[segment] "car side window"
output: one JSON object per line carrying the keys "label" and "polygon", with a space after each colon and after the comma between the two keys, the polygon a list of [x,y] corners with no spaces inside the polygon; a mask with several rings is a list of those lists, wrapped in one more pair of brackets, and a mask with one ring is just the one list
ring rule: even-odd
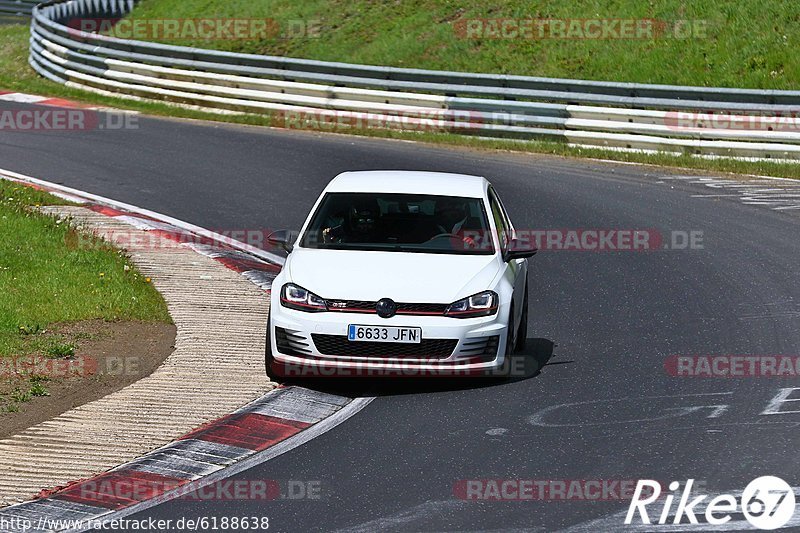
{"label": "car side window", "polygon": [[495,224],[498,239],[500,246],[502,252],[507,252],[508,246],[510,228],[498,198],[492,189],[490,189],[489,194],[490,207]]}
{"label": "car side window", "polygon": [[513,235],[514,231],[514,227],[508,215],[505,207],[496,192],[492,188],[492,193],[495,197],[505,222],[506,226],[509,231],[509,235]]}

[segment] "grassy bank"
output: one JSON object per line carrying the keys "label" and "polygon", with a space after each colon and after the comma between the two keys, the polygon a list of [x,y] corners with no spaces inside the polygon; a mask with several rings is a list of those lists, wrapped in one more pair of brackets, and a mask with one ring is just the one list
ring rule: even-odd
{"label": "grassy bank", "polygon": [[138,320],[170,322],[164,300],[153,287],[129,262],[123,253],[101,242],[79,237],[74,230],[50,217],[32,211],[31,206],[65,203],[47,194],[0,179],[0,295],[0,356],[19,356],[33,354],[56,358],[68,357],[74,354],[76,339],[46,334],[51,324],[97,319],[112,320]]}
{"label": "grassy bank", "polygon": [[[794,52],[800,44],[797,4],[789,1],[755,2],[748,0],[730,0],[715,3],[702,0],[593,0],[589,2],[564,2],[560,0],[502,0],[486,1],[404,0],[400,2],[377,2],[369,0],[269,0],[258,2],[242,0],[143,0],[131,16],[136,18],[171,19],[206,17],[275,19],[274,38],[246,40],[161,39],[166,42],[199,47],[337,61],[420,68],[666,84],[794,89],[800,80],[800,57]],[[631,39],[613,21],[653,19],[650,32],[634,33]],[[506,29],[502,34],[496,24],[497,19],[505,19]],[[589,24],[596,19],[608,30]]]}

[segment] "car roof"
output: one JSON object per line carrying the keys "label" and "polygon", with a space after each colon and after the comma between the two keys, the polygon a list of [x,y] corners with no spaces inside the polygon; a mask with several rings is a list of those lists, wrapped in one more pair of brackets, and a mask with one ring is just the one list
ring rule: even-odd
{"label": "car roof", "polygon": [[365,192],[388,193],[404,193],[483,198],[488,184],[485,178],[478,176],[450,173],[419,171],[396,171],[352,171],[339,174],[326,187],[325,192]]}

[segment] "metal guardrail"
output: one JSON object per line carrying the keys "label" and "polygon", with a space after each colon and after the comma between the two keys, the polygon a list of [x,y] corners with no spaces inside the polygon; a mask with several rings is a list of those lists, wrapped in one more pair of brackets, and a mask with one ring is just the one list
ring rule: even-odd
{"label": "metal guardrail", "polygon": [[0,0],[0,15],[8,15],[31,16],[33,7],[39,3],[39,0]]}
{"label": "metal guardrail", "polygon": [[137,0],[51,0],[32,10],[30,63],[40,74],[56,82],[101,93],[193,106],[220,112],[277,113],[300,126],[310,117],[340,125],[373,125],[414,130],[437,129],[490,137],[559,140],[581,145],[615,148],[677,152],[714,156],[800,159],[800,131],[793,122],[800,99],[800,91],[788,91],[669,86],[437,71],[374,66],[235,53],[121,39],[79,31],[70,21],[83,18],[124,16],[132,10]]}

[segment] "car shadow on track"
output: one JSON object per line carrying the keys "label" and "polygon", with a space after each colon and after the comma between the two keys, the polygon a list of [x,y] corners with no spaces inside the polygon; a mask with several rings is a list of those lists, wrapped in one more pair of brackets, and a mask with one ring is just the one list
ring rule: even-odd
{"label": "car shadow on track", "polygon": [[514,354],[508,364],[508,376],[502,376],[497,373],[475,376],[465,376],[449,377],[437,376],[415,377],[379,377],[295,379],[287,380],[285,385],[296,385],[332,394],[352,397],[401,395],[466,390],[497,386],[530,379],[539,376],[543,367],[547,365],[571,363],[573,361],[550,362],[554,355],[554,350],[557,345],[551,340],[542,338],[528,338],[523,353]]}

